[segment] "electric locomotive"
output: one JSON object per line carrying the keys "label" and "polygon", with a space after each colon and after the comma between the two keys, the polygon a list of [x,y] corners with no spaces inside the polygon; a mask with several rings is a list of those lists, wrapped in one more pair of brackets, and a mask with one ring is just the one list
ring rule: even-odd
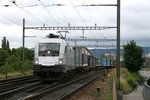
{"label": "electric locomotive", "polygon": [[39,41],[35,46],[34,63],[34,74],[42,78],[40,79],[45,79],[45,78],[49,80],[59,80],[65,77],[71,73],[75,70],[74,53],[74,51],[72,47],[70,47],[68,43],[61,37],[57,35],[51,34],[50,33],[47,37]]}

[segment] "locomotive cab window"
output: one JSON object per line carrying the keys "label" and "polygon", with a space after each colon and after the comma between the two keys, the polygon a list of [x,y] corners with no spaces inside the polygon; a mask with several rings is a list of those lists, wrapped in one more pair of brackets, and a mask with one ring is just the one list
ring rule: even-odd
{"label": "locomotive cab window", "polygon": [[60,48],[60,43],[40,43],[39,46],[39,56],[59,56]]}

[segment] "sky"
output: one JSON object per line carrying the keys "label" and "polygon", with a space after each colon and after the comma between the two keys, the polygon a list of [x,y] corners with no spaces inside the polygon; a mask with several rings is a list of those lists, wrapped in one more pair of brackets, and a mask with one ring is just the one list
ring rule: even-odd
{"label": "sky", "polygon": [[[3,37],[4,36],[9,40],[11,49],[12,48],[17,48],[22,46],[22,26],[23,18],[25,18],[25,26],[66,26],[70,23],[70,26],[94,26],[95,24],[98,26],[116,26],[117,11],[116,7],[101,7],[99,6],[95,7],[87,6],[89,7],[82,6],[80,5],[99,4],[116,4],[118,0],[0,0],[0,44]],[[145,47],[149,47],[150,41],[150,27],[149,29],[150,23],[150,0],[121,0],[121,45],[125,44],[131,40],[135,40],[136,41],[138,45]],[[46,31],[30,30],[25,30],[25,36],[36,36],[35,38],[33,37],[26,37],[25,40],[25,47],[32,48],[36,43],[38,41],[50,33],[56,33],[57,31],[50,30]],[[106,38],[111,39],[116,39],[116,29],[105,29],[107,30],[91,31],[86,30],[84,33],[86,38],[102,39]],[[78,38],[82,35],[82,31],[68,31],[71,33],[67,34],[67,38]],[[100,45],[114,45],[117,43],[115,42],[101,42]],[[57,4],[61,4],[65,6],[55,6]],[[82,44],[78,42],[77,42],[77,44]],[[8,6],[6,8],[6,5],[10,5]]]}

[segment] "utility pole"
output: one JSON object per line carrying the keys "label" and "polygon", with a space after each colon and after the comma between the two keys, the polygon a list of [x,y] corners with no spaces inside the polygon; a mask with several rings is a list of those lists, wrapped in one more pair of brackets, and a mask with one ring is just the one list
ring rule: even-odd
{"label": "utility pole", "polygon": [[23,40],[22,44],[23,42],[22,46],[23,44],[22,53],[22,71],[25,76],[24,69],[24,49],[25,37],[25,19],[23,19],[23,35],[22,40]]}
{"label": "utility pole", "polygon": [[122,100],[122,94],[120,92],[120,0],[117,0],[117,67],[116,65],[117,69],[117,100]]}

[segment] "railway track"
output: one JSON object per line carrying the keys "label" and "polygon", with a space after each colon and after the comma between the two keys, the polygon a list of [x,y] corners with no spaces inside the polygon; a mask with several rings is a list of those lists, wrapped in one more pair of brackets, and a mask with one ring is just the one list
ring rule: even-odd
{"label": "railway track", "polygon": [[23,100],[40,100],[38,99],[45,100],[63,100],[69,97],[75,93],[79,90],[86,86],[96,79],[104,74],[105,72],[100,71],[100,72],[95,73],[91,75],[87,75],[83,77],[67,82],[63,84],[56,85],[55,87],[44,89],[46,90],[39,91],[37,92],[27,96],[23,98],[20,99]]}
{"label": "railway track", "polygon": [[31,76],[27,76],[16,78],[4,80],[3,79],[0,83],[0,93],[13,89],[17,88],[19,86],[23,85],[27,83],[33,82],[38,80],[36,76],[30,75]]}
{"label": "railway track", "polygon": [[15,92],[24,88],[25,87],[26,87],[30,84],[37,82],[38,82],[38,78],[37,77],[32,75],[27,75],[29,76],[26,76],[14,78],[3,80],[0,81],[0,99],[1,99],[7,96],[10,96],[10,93],[12,96],[13,92]]}
{"label": "railway track", "polygon": [[[96,70],[97,73],[93,72],[88,74],[89,73],[81,75],[80,75],[76,77],[71,79],[71,80],[56,82],[47,83],[40,81],[34,81],[34,83],[31,79],[31,82],[29,77],[28,81],[22,83],[26,83],[27,84],[17,83],[20,85],[15,85],[15,83],[17,80],[11,81],[14,82],[11,88],[11,83],[7,82],[6,86],[4,85],[2,86],[4,86],[2,90],[0,88],[0,100],[39,100],[41,98],[45,100],[50,100],[47,98],[50,98],[52,100],[62,100],[66,98],[67,98],[73,94],[77,91],[89,84],[93,81],[100,76],[104,74],[104,69],[100,70],[97,72]],[[7,90],[7,88],[9,85],[10,87]],[[59,98],[56,98],[57,97]]]}
{"label": "railway track", "polygon": [[11,82],[23,79],[26,79],[31,78],[36,76],[30,75],[25,75],[27,76],[22,76],[13,78],[9,78],[4,80],[0,80],[0,84],[4,83]]}

